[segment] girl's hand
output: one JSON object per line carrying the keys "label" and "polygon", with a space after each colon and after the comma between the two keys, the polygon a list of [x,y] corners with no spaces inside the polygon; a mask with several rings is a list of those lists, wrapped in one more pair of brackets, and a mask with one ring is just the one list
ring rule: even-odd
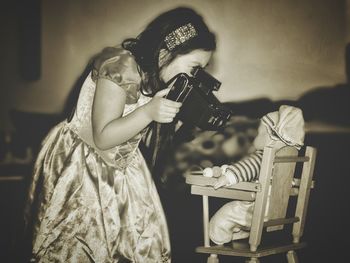
{"label": "girl's hand", "polygon": [[229,182],[226,176],[224,175],[223,175],[219,177],[214,185],[214,188],[215,190],[222,187],[227,185]]}
{"label": "girl's hand", "polygon": [[170,88],[166,88],[168,89],[161,90],[156,93],[150,102],[146,104],[144,109],[148,117],[152,120],[161,123],[171,123],[178,112],[182,104],[183,103],[173,101],[162,97],[166,96],[170,90]]}

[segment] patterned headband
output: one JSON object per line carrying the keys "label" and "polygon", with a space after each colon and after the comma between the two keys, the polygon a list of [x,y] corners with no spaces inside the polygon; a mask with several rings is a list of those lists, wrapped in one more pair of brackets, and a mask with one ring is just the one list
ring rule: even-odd
{"label": "patterned headband", "polygon": [[167,35],[164,40],[169,51],[173,50],[175,47],[185,42],[198,35],[198,34],[194,27],[191,23],[182,26],[176,29]]}

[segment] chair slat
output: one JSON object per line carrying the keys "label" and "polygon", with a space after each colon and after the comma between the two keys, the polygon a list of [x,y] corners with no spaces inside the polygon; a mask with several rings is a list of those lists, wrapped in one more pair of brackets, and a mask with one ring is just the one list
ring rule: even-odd
{"label": "chair slat", "polygon": [[[293,187],[299,187],[301,182],[301,179],[297,178],[294,178],[293,181]],[[315,182],[316,181],[312,181],[311,183],[311,187],[313,190]]]}
{"label": "chair slat", "polygon": [[279,156],[281,157],[277,157],[274,159],[274,163],[281,163],[298,162],[307,162],[309,161],[309,157],[305,156],[306,157],[289,156]]}
{"label": "chair slat", "polygon": [[292,217],[294,218],[282,218],[270,220],[266,222],[264,222],[264,227],[278,226],[281,225],[294,223],[299,221],[301,220],[297,217]]}
{"label": "chair slat", "polygon": [[[283,162],[275,163],[272,178],[272,185],[270,189],[269,203],[268,214],[268,219],[271,220],[285,217],[289,200],[290,193],[296,164],[295,162]],[[276,154],[276,158],[283,158],[287,155],[289,159],[291,156],[297,157],[298,153],[296,148],[287,146],[279,150]],[[266,231],[271,231],[283,229],[283,225],[276,226],[270,227]]]}
{"label": "chair slat", "polygon": [[273,169],[273,161],[275,156],[276,150],[271,147],[265,147],[264,150],[259,178],[260,183],[263,190],[256,194],[256,199],[252,219],[250,235],[249,240],[250,248],[252,251],[256,251],[259,245],[261,240],[261,236],[263,228],[263,225],[267,202],[269,186],[271,181],[271,176]]}
{"label": "chair slat", "polygon": [[232,199],[250,201],[254,201],[255,199],[255,194],[254,192],[244,191],[240,191],[238,190],[234,191],[227,189],[221,188],[216,190],[212,187],[208,187],[202,186],[192,185],[191,188],[191,192],[192,194],[209,196],[215,197]]}
{"label": "chair slat", "polygon": [[295,216],[300,218],[300,221],[294,224],[292,233],[293,235],[293,242],[297,243],[302,235],[303,233],[306,215],[311,187],[315,164],[317,152],[315,148],[311,147],[307,147],[306,150],[305,155],[310,157],[310,162],[304,164],[302,172],[301,180],[299,189],[299,193],[297,203]]}

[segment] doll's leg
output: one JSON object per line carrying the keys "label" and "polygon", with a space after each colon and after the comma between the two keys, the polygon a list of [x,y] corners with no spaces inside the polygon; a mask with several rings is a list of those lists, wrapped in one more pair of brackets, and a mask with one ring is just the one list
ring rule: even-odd
{"label": "doll's leg", "polygon": [[237,230],[233,232],[232,236],[232,240],[239,240],[243,239],[248,238],[250,234],[249,234],[250,232],[246,230],[238,229]]}
{"label": "doll's leg", "polygon": [[[209,227],[209,235],[211,240],[215,243],[220,245],[231,241],[233,237],[233,232],[240,232],[240,226],[245,226],[250,225],[251,219],[251,215],[248,215],[252,204],[251,202],[233,201],[226,204],[217,211],[211,219]],[[246,221],[250,219],[250,223]]]}
{"label": "doll's leg", "polygon": [[240,227],[235,228],[232,236],[232,240],[236,240],[248,238],[250,233],[250,229],[254,204],[254,202],[240,201],[236,201],[236,208],[237,214],[245,215],[243,216],[238,218],[237,216],[236,221],[237,223]]}

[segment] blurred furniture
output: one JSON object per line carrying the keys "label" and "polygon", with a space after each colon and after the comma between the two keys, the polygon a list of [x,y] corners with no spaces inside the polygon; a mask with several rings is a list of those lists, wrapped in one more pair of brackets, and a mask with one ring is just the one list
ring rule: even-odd
{"label": "blurred furniture", "polygon": [[[217,179],[215,178],[207,178],[198,174],[191,174],[186,177],[186,183],[191,185],[191,193],[195,195],[202,195],[203,205],[204,246],[196,248],[196,252],[210,254],[207,263],[219,262],[218,255],[235,256],[248,258],[246,262],[252,263],[259,262],[259,258],[279,253],[287,253],[287,257],[288,263],[293,263],[298,262],[297,256],[295,250],[305,247],[307,243],[299,241],[303,234],[310,191],[313,186],[312,178],[314,170],[316,155],[316,149],[312,147],[306,147],[305,153],[300,158],[296,149],[292,147],[285,147],[277,151],[270,147],[265,147],[262,162],[261,169],[258,182],[242,182],[232,186],[215,190],[212,186]],[[209,196],[223,198],[251,201],[255,201],[249,239],[249,245],[245,246],[235,247],[234,242],[232,246],[211,246],[209,238]],[[286,241],[276,244],[265,247],[260,245],[264,227],[267,232],[281,230],[287,224],[293,224],[292,233],[292,241]],[[297,196],[296,205],[293,216],[287,216],[287,209],[291,202],[289,202],[290,196]],[[296,163],[300,163],[298,167]]]}
{"label": "blurred furniture", "polygon": [[57,114],[50,114],[27,112],[11,110],[10,115],[14,130],[0,131],[0,209],[1,213],[0,224],[0,254],[1,262],[28,262],[21,259],[15,259],[25,255],[22,245],[24,232],[23,211],[27,193],[27,189],[30,182],[33,167],[35,159],[40,148],[41,142],[51,128],[63,118]]}
{"label": "blurred furniture", "polygon": [[308,134],[350,134],[350,126],[348,125],[333,124],[333,123],[318,121],[310,121],[305,123],[305,132]]}

